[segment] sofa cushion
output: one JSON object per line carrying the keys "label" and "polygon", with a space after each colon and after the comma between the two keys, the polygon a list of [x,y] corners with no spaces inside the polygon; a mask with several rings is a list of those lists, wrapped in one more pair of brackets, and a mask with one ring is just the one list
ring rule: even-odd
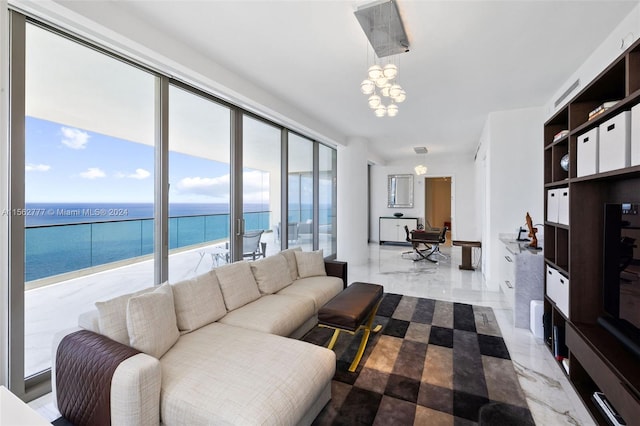
{"label": "sofa cushion", "polygon": [[176,315],[178,329],[182,332],[190,332],[221,318],[227,313],[217,276],[214,271],[209,271],[191,279],[172,284]]}
{"label": "sofa cushion", "polygon": [[309,252],[296,251],[295,254],[297,264],[298,274],[299,278],[305,278],[315,276],[326,276],[326,272],[324,262],[323,253],[322,249],[317,251]]}
{"label": "sofa cushion", "polygon": [[279,254],[249,263],[261,294],[272,294],[293,283],[290,275],[286,258]]}
{"label": "sofa cushion", "polygon": [[128,301],[131,297],[153,291],[156,287],[150,287],[133,293],[126,294],[104,301],[96,302],[95,305],[98,311],[98,315],[99,333],[116,341],[129,346],[129,335],[127,331],[127,307]]}
{"label": "sofa cushion", "polygon": [[218,321],[225,324],[246,328],[267,333],[283,336],[288,336],[292,333],[314,315],[314,302],[310,299],[297,296],[281,295],[265,295],[259,299],[229,313]]}
{"label": "sofa cushion", "polygon": [[173,346],[180,336],[177,326],[172,289],[169,284],[165,283],[152,292],[135,296],[129,299],[127,309],[127,328],[130,338],[130,346],[156,358],[160,358],[167,350]]}
{"label": "sofa cushion", "polygon": [[287,249],[280,252],[281,255],[284,256],[287,261],[288,267],[292,282],[298,278],[298,272],[297,263],[295,255],[295,252],[302,251],[302,247],[294,247],[296,248]]}
{"label": "sofa cushion", "polygon": [[329,276],[314,276],[316,277],[301,278],[295,281],[289,286],[279,291],[277,295],[284,295],[304,297],[312,299],[314,302],[315,313],[330,300],[343,290],[343,282],[340,278]]}
{"label": "sofa cushion", "polygon": [[161,359],[162,371],[161,418],[164,425],[181,424],[187,425],[208,424],[297,425],[329,383],[335,371],[335,356],[333,352],[321,347],[296,340],[227,325],[215,322],[183,336]]}
{"label": "sofa cushion", "polygon": [[248,262],[246,261],[241,261],[219,267],[215,269],[227,310],[231,311],[260,298],[260,293]]}

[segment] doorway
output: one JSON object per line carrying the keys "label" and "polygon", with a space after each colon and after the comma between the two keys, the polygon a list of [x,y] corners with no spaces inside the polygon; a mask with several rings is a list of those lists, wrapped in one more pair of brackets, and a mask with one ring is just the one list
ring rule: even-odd
{"label": "doorway", "polygon": [[425,192],[424,197],[425,203],[424,207],[425,227],[428,223],[433,227],[440,228],[444,226],[448,227],[446,246],[451,244],[452,220],[451,202],[452,198],[451,194],[452,178],[447,176],[445,177],[433,177],[425,178]]}

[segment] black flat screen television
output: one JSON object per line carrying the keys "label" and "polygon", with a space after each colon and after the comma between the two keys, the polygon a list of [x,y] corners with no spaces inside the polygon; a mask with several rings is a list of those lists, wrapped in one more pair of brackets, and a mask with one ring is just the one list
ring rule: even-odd
{"label": "black flat screen television", "polygon": [[620,340],[622,344],[636,356],[640,359],[640,204],[634,203],[622,203],[618,204],[606,204],[604,214],[603,299],[603,309],[605,314],[598,319],[599,323]]}

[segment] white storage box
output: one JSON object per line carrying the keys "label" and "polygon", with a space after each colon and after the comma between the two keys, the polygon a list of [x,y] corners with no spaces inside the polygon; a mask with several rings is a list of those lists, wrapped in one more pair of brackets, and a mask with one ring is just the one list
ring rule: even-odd
{"label": "white storage box", "polygon": [[630,138],[631,128],[630,111],[624,111],[599,126],[599,138],[598,161],[599,172],[604,172],[619,169],[630,166]]}
{"label": "white storage box", "polygon": [[547,192],[547,221],[557,223],[558,221],[558,209],[559,189],[548,189]]}
{"label": "white storage box", "polygon": [[543,331],[543,314],[544,306],[543,301],[539,300],[530,300],[530,329],[532,333],[536,338],[543,339],[544,334]]}
{"label": "white storage box", "polygon": [[630,150],[631,160],[630,165],[635,166],[640,165],[640,103],[631,109],[631,146]]}
{"label": "white storage box", "polygon": [[560,274],[555,268],[550,267],[547,265],[547,287],[546,293],[549,298],[553,300],[559,310],[569,319],[569,279]]}
{"label": "white storage box", "polygon": [[558,223],[562,224],[569,225],[569,187],[559,188],[557,193],[558,203]]}
{"label": "white storage box", "polygon": [[578,177],[594,174],[598,172],[598,129],[597,127],[577,137],[577,166],[576,171]]}

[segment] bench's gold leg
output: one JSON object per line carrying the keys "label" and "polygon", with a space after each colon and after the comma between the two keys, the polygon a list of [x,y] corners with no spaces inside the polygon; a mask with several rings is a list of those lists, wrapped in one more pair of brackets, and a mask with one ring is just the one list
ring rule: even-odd
{"label": "bench's gold leg", "polygon": [[[360,361],[366,348],[367,343],[370,335],[371,329],[372,324],[374,320],[379,306],[382,300],[380,300],[371,313],[369,317],[365,326],[362,339],[357,352],[349,368],[348,372],[355,372]],[[376,332],[380,331],[382,327],[381,325],[377,325],[373,331]]]}
{"label": "bench's gold leg", "polygon": [[340,331],[341,330],[336,328],[328,346],[328,349],[332,350],[336,342],[340,332]]}

